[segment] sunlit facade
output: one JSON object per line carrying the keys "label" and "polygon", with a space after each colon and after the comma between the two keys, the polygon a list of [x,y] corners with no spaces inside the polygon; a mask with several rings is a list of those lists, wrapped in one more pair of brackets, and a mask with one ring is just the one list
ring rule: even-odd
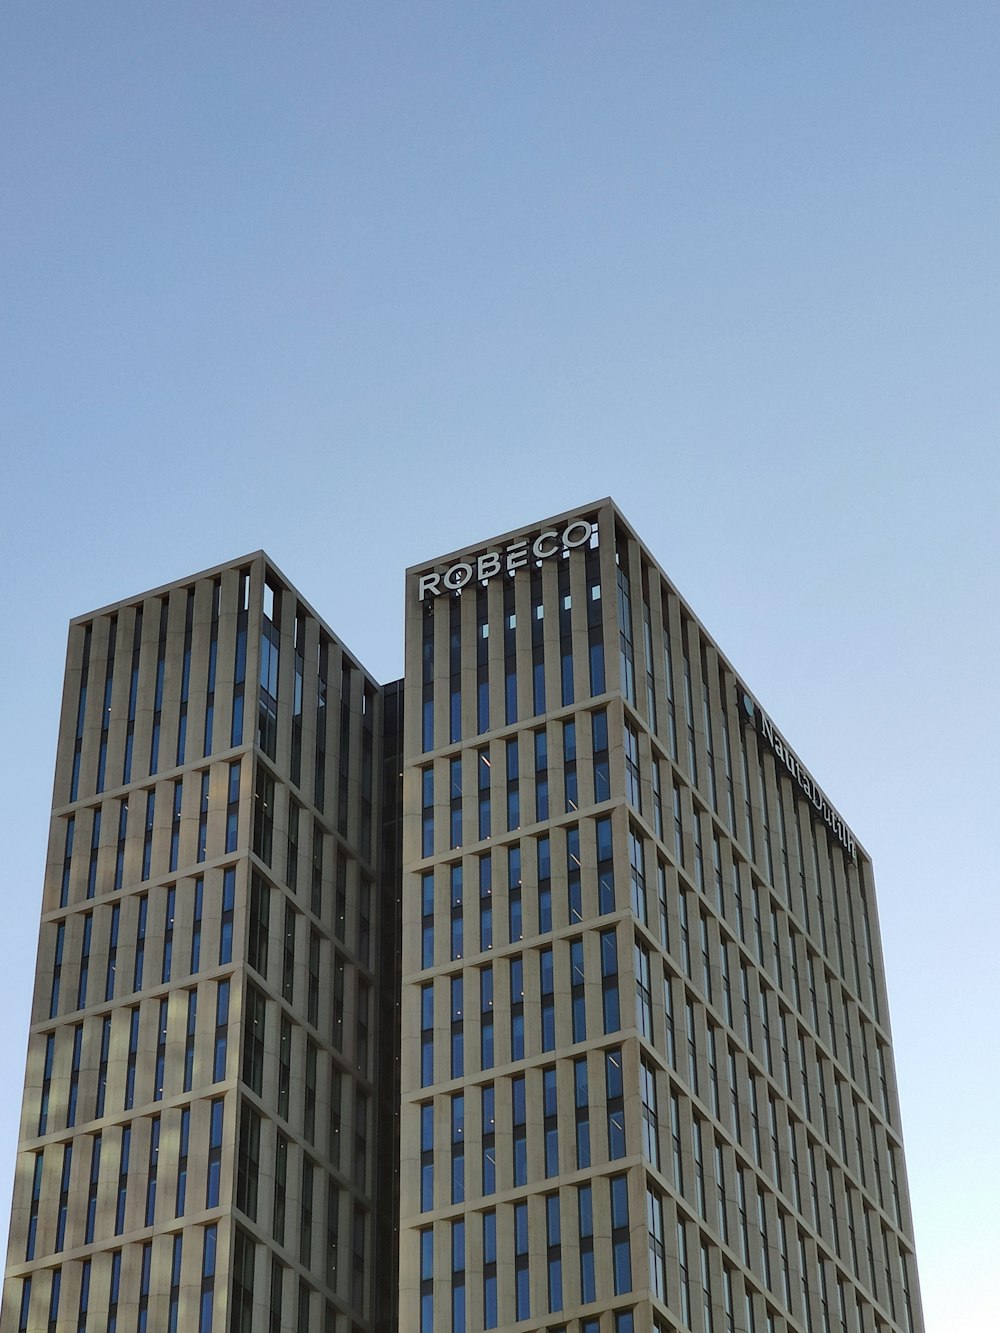
{"label": "sunlit facade", "polygon": [[82,618],[71,625],[3,1312],[3,1330],[103,1330],[369,1329],[375,1316],[379,990],[382,691],[260,553]]}
{"label": "sunlit facade", "polygon": [[379,686],[261,552],[76,620],[71,628],[3,1310],[3,1331],[308,1333],[923,1333],[870,862],[846,824],[612,504],[605,500],[412,568],[406,575],[405,681]]}
{"label": "sunlit facade", "polygon": [[401,1328],[418,1333],[519,1329],[564,1333],[825,1333],[921,1329],[870,861],[611,502],[605,501],[410,570],[408,577],[404,748],[401,1255]]}

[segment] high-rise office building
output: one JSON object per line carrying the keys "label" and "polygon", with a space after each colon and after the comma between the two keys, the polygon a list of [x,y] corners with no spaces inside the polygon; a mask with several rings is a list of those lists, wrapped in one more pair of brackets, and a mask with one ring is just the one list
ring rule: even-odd
{"label": "high-rise office building", "polygon": [[482,1333],[918,1333],[922,1330],[870,861],[846,824],[610,501],[603,501],[408,570],[405,681],[379,687],[261,553],[74,621],[71,632],[3,1313],[3,1332],[190,1329],[192,1333]]}
{"label": "high-rise office building", "polygon": [[379,1082],[378,1018],[383,889],[380,874],[382,807],[383,720],[393,692],[382,691],[260,553],[82,618],[71,625],[11,1232],[3,1328],[81,1330],[366,1329],[377,1312],[372,1269],[377,1246]]}

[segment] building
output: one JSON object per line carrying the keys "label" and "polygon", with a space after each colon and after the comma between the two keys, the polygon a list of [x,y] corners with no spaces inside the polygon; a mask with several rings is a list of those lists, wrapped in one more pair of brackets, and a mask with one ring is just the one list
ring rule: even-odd
{"label": "building", "polygon": [[392,937],[396,888],[389,889],[388,931],[382,928],[381,836],[399,820],[382,818],[381,755],[394,744],[382,734],[395,691],[382,691],[260,553],[83,618],[71,624],[24,1105],[3,1328],[46,1329],[372,1328],[383,1296],[372,1280],[380,1194],[392,1177],[378,1168],[378,1019],[381,939]]}
{"label": "building", "polygon": [[379,687],[261,553],[72,622],[3,1313],[5,1330],[394,1333],[923,1333],[870,862],[854,835],[609,500],[605,500],[408,570],[405,681]]}

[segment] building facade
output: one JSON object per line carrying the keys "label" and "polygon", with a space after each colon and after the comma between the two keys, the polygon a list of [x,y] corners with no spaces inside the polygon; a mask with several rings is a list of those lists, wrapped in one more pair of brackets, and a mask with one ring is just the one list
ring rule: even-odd
{"label": "building facade", "polygon": [[3,1330],[48,1330],[371,1329],[379,1313],[372,1275],[376,1245],[379,979],[382,691],[260,553],[72,622],[70,634],[3,1312]]}
{"label": "building facade", "polygon": [[379,687],[261,553],[74,622],[71,632],[3,1313],[3,1332],[166,1329],[370,1333],[923,1333],[870,861],[848,827],[608,499],[408,570],[404,681]]}

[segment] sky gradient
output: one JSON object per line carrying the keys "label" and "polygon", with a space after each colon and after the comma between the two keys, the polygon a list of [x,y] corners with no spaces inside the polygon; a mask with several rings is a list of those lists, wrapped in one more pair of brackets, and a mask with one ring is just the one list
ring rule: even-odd
{"label": "sky gradient", "polygon": [[0,1033],[8,1064],[0,1105],[0,1238],[6,1230],[68,618],[263,546],[367,668],[386,681],[402,673],[402,567],[610,493],[871,853],[876,871],[927,1333],[996,1333],[1000,1214],[997,940],[998,554],[1000,351],[1000,12],[995,3],[596,3],[591,0],[234,3],[7,0],[0,23],[0,438],[4,461],[0,539],[9,595],[0,695],[8,762],[1,777],[8,921],[0,939]]}

